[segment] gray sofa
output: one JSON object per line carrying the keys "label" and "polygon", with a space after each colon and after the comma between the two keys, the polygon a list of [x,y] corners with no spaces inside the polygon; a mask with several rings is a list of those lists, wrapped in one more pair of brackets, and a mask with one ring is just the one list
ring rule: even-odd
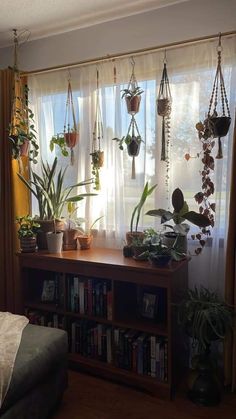
{"label": "gray sofa", "polygon": [[60,401],[67,384],[67,354],[68,350],[67,333],[61,330],[28,324],[23,331],[21,343],[18,351],[11,381],[9,389],[1,409],[0,410],[0,419],[43,419],[48,418]]}

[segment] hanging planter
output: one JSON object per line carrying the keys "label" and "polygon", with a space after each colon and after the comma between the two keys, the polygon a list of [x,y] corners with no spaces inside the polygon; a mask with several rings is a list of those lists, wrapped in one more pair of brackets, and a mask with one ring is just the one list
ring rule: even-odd
{"label": "hanging planter", "polygon": [[92,173],[95,179],[95,185],[94,189],[96,190],[100,190],[100,178],[99,174],[100,170],[103,166],[104,162],[104,151],[101,150],[101,142],[103,139],[103,125],[102,121],[101,110],[99,100],[99,73],[97,70],[97,82],[96,101],[95,118],[93,134],[92,147],[92,151],[90,154],[92,158],[91,165],[92,163]]}
{"label": "hanging planter", "polygon": [[67,98],[65,114],[64,127],[63,133],[59,133],[53,136],[52,137],[50,143],[50,150],[53,151],[56,144],[59,147],[61,152],[64,157],[68,157],[69,153],[67,149],[68,147],[70,150],[70,162],[72,166],[74,163],[74,148],[79,140],[79,133],[77,127],[74,107],[72,90],[70,78],[68,80]]}
{"label": "hanging planter", "polygon": [[[210,142],[212,138],[218,138],[218,151],[215,159],[219,159],[223,158],[221,138],[227,135],[228,133],[231,122],[230,112],[225,87],[222,70],[221,63],[221,55],[222,51],[221,40],[221,34],[219,34],[219,41],[217,51],[218,56],[218,60],[216,72],[211,95],[207,117],[204,123],[200,122],[196,124],[196,128],[198,131],[199,139]],[[219,113],[218,105],[221,104],[221,116]]]}
{"label": "hanging planter", "polygon": [[141,95],[143,91],[138,85],[134,71],[135,63],[133,59],[132,60],[132,71],[129,83],[127,89],[123,90],[122,98],[125,98],[126,101],[127,111],[129,114],[134,115],[139,112],[140,105],[141,99]]}
{"label": "hanging planter", "polygon": [[22,173],[23,169],[21,158],[24,156],[28,156],[30,161],[37,163],[38,150],[39,148],[36,138],[36,132],[34,126],[34,115],[29,106],[28,97],[29,90],[27,86],[22,84],[18,67],[18,40],[17,31],[14,29],[14,64],[13,93],[11,107],[11,121],[9,127],[9,135],[8,137],[12,144],[12,158],[18,160],[20,173]]}
{"label": "hanging planter", "polygon": [[[166,163],[168,159],[169,139],[170,121],[171,107],[172,99],[171,95],[169,82],[166,63],[166,56],[164,62],[164,66],[157,100],[156,102],[158,115],[162,117],[162,134],[161,157],[161,161],[166,161]],[[166,139],[166,134],[167,136],[167,142]]]}
{"label": "hanging planter", "polygon": [[117,138],[113,138],[114,141],[117,141],[120,150],[123,151],[124,149],[124,144],[126,144],[127,148],[128,155],[132,157],[132,170],[131,179],[135,179],[136,178],[135,163],[135,159],[139,154],[141,142],[143,141],[139,132],[139,131],[136,120],[135,121],[134,115],[132,115],[130,123],[128,130],[127,135],[122,137],[121,139]]}

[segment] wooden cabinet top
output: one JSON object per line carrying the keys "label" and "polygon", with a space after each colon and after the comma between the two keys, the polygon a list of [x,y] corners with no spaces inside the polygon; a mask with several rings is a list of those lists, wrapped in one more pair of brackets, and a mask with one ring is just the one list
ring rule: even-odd
{"label": "wooden cabinet top", "polygon": [[93,248],[88,250],[82,250],[66,251],[56,254],[49,253],[46,251],[41,251],[34,253],[19,253],[20,262],[22,267],[34,267],[38,269],[54,269],[59,272],[63,265],[68,269],[68,267],[83,266],[83,265],[87,266],[91,265],[108,269],[106,270],[112,269],[114,272],[114,269],[130,271],[138,273],[137,272],[164,277],[170,277],[188,264],[186,260],[179,262],[172,262],[169,266],[162,268],[153,267],[148,261],[137,261],[132,258],[125,258],[123,255],[122,250],[117,249],[97,248]]}

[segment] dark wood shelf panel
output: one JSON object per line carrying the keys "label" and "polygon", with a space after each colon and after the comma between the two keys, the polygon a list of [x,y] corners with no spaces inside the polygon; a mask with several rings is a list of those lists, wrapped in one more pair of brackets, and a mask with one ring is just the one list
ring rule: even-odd
{"label": "dark wood shelf panel", "polygon": [[[138,350],[138,356],[143,353],[142,341],[148,342],[145,347],[150,357],[155,360],[153,354],[155,350],[153,346],[149,348],[148,344],[156,345],[156,354],[160,353],[160,358],[156,355],[156,362],[162,362],[162,367],[167,368],[168,374],[168,382],[162,382],[155,378],[119,368],[112,365],[76,354],[68,354],[71,365],[87,372],[143,389],[159,397],[170,398],[178,378],[181,374],[185,364],[185,341],[173,311],[173,303],[179,303],[179,290],[183,291],[187,288],[188,272],[188,260],[173,264],[165,268],[155,268],[147,262],[141,262],[124,257],[121,250],[97,249],[68,251],[57,254],[52,254],[42,251],[32,254],[18,253],[22,284],[22,312],[24,307],[46,313],[53,313],[65,317],[71,346],[81,338],[76,334],[79,330],[87,336],[90,325],[85,322],[78,326],[70,327],[72,322],[77,321],[90,320],[98,324],[104,324],[104,329],[98,326],[96,333],[107,330],[110,326],[114,329],[119,328],[109,339],[121,339],[118,343],[124,344],[122,340],[126,329],[137,331],[134,335],[130,332],[132,346],[132,350]],[[78,277],[81,283],[85,283],[84,279],[91,279],[98,283],[104,281],[110,281],[112,308],[112,320],[96,316],[92,316],[69,311],[67,307],[77,307],[70,304],[74,297],[79,295],[78,288],[75,293],[66,274]],[[42,287],[44,278],[53,280],[54,276],[59,276],[61,291],[60,306],[54,303],[47,303],[40,300],[42,293]],[[157,295],[158,305],[155,320],[142,317],[142,299],[145,292]],[[91,294],[85,294],[92,307],[96,307],[96,304],[107,304],[107,300],[103,298],[103,292],[99,298],[99,287],[92,290],[92,305],[91,301]],[[121,350],[121,357],[125,355],[126,345]],[[149,338],[152,336],[161,336],[160,340]],[[136,356],[137,352],[131,352]],[[107,341],[103,339],[103,344]]]}
{"label": "dark wood shelf panel", "polygon": [[160,396],[164,398],[170,398],[171,387],[169,383],[160,381],[156,378],[151,377],[144,375],[140,375],[131,371],[116,367],[112,364],[108,364],[104,362],[85,357],[79,354],[72,354],[70,353],[68,357],[70,367],[77,367],[81,370],[87,372],[117,381],[146,390],[155,395]]}

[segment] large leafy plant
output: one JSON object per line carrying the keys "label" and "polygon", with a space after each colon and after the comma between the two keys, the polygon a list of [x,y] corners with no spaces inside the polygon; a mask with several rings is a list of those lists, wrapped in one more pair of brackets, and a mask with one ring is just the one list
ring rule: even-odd
{"label": "large leafy plant", "polygon": [[130,232],[134,232],[133,231],[137,232],[138,228],[139,221],[140,219],[141,211],[147,199],[155,189],[157,185],[157,184],[149,188],[148,182],[147,181],[142,192],[140,200],[133,210],[131,217],[130,228]]}
{"label": "large leafy plant", "polygon": [[189,289],[184,297],[178,307],[178,319],[187,334],[191,336],[197,345],[198,352],[202,353],[209,350],[212,341],[217,340],[223,340],[228,332],[232,329],[233,319],[233,312],[231,308],[213,292],[202,286],[199,288]]}
{"label": "large leafy plant", "polygon": [[55,158],[51,168],[48,163],[44,164],[42,161],[42,176],[39,176],[36,172],[32,171],[32,180],[26,180],[20,173],[18,176],[38,201],[39,213],[40,220],[52,220],[61,218],[64,207],[68,202],[77,202],[88,196],[94,196],[94,193],[82,193],[71,196],[72,191],[79,187],[81,187],[93,184],[93,178],[88,179],[73,185],[64,188],[64,182],[66,174],[67,168],[63,170],[61,168],[57,173],[57,158]]}

